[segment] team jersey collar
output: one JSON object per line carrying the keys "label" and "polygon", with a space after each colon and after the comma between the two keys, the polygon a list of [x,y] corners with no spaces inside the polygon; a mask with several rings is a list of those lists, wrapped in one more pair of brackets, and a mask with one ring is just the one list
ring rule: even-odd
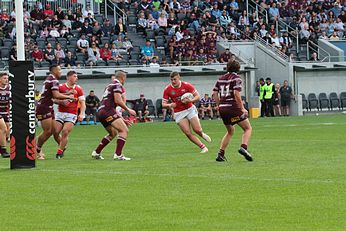
{"label": "team jersey collar", "polygon": [[67,82],[66,81],[65,86],[68,88],[72,88],[73,90],[76,86],[76,84],[72,85],[74,86],[69,86]]}

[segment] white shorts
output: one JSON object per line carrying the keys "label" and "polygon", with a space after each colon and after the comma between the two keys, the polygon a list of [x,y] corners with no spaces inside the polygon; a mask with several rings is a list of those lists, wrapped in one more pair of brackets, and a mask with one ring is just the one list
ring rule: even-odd
{"label": "white shorts", "polygon": [[175,113],[174,112],[175,118],[176,123],[179,123],[182,119],[187,118],[189,120],[193,118],[194,117],[198,117],[198,114],[197,109],[193,104],[193,106],[185,110]]}
{"label": "white shorts", "polygon": [[63,123],[68,122],[73,122],[71,123],[75,124],[77,120],[77,115],[71,113],[61,112],[57,112],[55,116],[55,120],[63,124]]}

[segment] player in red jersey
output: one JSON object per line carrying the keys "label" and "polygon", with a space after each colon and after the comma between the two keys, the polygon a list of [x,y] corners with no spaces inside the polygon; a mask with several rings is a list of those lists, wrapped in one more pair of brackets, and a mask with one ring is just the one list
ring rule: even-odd
{"label": "player in red jersey", "polygon": [[252,132],[252,128],[248,119],[248,111],[244,107],[241,97],[240,93],[242,89],[242,81],[239,75],[240,65],[238,61],[232,60],[227,63],[227,73],[218,79],[213,90],[213,97],[219,109],[220,115],[227,130],[221,142],[220,147],[216,161],[225,161],[225,151],[233,135],[235,130],[234,125],[237,124],[243,129],[242,143],[240,148],[238,152],[245,157],[246,160],[251,161],[253,160],[251,155],[247,149],[250,138]]}
{"label": "player in red jersey", "polygon": [[54,117],[53,104],[53,99],[68,99],[72,101],[75,100],[73,95],[64,95],[59,92],[59,82],[58,80],[61,76],[61,69],[59,65],[52,65],[49,70],[50,70],[50,74],[48,76],[45,80],[43,84],[42,94],[40,99],[37,104],[36,111],[36,117],[41,123],[42,128],[42,132],[39,136],[37,142],[36,150],[36,154],[38,159],[45,159],[41,151],[43,145],[49,138],[53,133],[55,125]]}
{"label": "player in red jersey", "polygon": [[114,156],[113,155],[114,160],[131,160],[130,158],[126,157],[122,154],[122,150],[126,142],[126,139],[128,135],[128,127],[132,124],[128,121],[123,119],[121,115],[116,109],[117,106],[119,106],[126,111],[131,115],[136,116],[136,112],[132,109],[128,108],[123,100],[123,94],[125,91],[123,85],[126,79],[126,73],[122,71],[117,71],[115,74],[115,80],[108,84],[106,88],[98,111],[97,116],[99,120],[107,131],[108,133],[101,141],[96,149],[91,154],[92,158],[99,159],[104,159],[101,154],[101,152],[106,145],[118,134],[117,140],[117,144]]}
{"label": "player in red jersey", "polygon": [[[85,98],[83,90],[77,83],[78,77],[76,71],[69,71],[66,76],[67,82],[59,85],[59,92],[63,94],[73,94],[75,101],[65,100],[54,100],[54,102],[59,104],[58,107],[58,111],[55,116],[56,123],[55,124],[55,129],[54,133],[55,139],[60,141],[59,144],[59,148],[56,154],[56,158],[60,159],[64,156],[64,152],[68,141],[68,136],[77,121],[81,122],[84,118],[86,105],[85,102]],[[80,110],[78,115],[78,101],[80,104]],[[60,139],[56,138],[60,135]]]}
{"label": "player in red jersey", "polygon": [[6,147],[6,142],[9,130],[9,109],[10,103],[9,105],[10,96],[10,92],[8,84],[8,75],[5,73],[0,73],[0,154],[3,158],[7,158],[11,155],[7,152]]}
{"label": "player in red jersey", "polygon": [[[162,104],[162,108],[171,108],[174,112],[176,122],[179,126],[183,133],[187,136],[189,140],[195,144],[201,149],[201,153],[205,153],[208,152],[208,148],[192,133],[191,129],[201,137],[208,142],[211,142],[211,138],[203,132],[198,116],[197,110],[193,103],[200,101],[200,96],[198,92],[192,84],[185,82],[181,81],[180,76],[178,72],[172,72],[170,75],[171,84],[168,85],[164,90]],[[182,100],[181,96],[188,92],[193,94],[193,99],[186,98]],[[172,103],[168,103],[170,99]]]}

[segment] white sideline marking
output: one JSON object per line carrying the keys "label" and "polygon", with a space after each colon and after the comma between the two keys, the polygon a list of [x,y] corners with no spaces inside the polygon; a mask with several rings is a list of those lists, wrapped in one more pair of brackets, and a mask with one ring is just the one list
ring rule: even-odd
{"label": "white sideline marking", "polygon": [[[266,125],[262,125],[262,127],[302,127],[315,126],[319,126],[323,125],[323,126],[340,125],[346,125],[346,123],[337,123],[331,122],[327,122],[325,123],[319,123],[303,124],[280,124],[274,125],[276,124]],[[261,125],[256,125],[257,127],[261,127]]]}
{"label": "white sideline marking", "polygon": [[209,178],[226,179],[233,180],[231,179],[238,180],[266,181],[287,182],[299,183],[322,184],[320,183],[329,184],[346,184],[346,180],[337,180],[337,181],[330,179],[325,180],[315,179],[311,179],[303,180],[305,179],[283,178],[262,178],[246,176],[226,175],[212,175],[200,174],[196,175],[192,174],[172,174],[160,173],[156,174],[154,173],[132,172],[105,171],[99,171],[81,170],[59,169],[41,169],[37,171],[48,172],[58,172],[56,173],[62,172],[69,173],[77,175],[90,174],[99,174],[122,175],[133,175],[146,176],[169,177],[177,177],[200,178]]}

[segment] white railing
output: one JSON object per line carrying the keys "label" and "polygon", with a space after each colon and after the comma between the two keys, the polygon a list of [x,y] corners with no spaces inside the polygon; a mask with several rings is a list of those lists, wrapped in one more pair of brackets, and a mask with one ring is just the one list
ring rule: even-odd
{"label": "white railing", "polygon": [[113,3],[115,2],[109,0],[105,0],[105,14],[106,18],[109,14],[109,13],[113,13],[114,21],[117,22],[119,18],[122,18],[124,24],[126,25],[127,21],[127,13],[120,8],[118,7],[117,3]]}
{"label": "white railing", "polygon": [[[77,6],[77,3],[73,3],[73,1],[71,0],[43,0],[39,1],[33,0],[26,0],[28,1],[24,1],[24,6],[29,12],[34,9],[35,5],[37,5],[37,1],[38,2],[42,3],[39,5],[44,9],[47,3],[48,4],[49,4],[52,10],[54,11],[59,7],[61,7],[64,11],[69,10],[75,10]],[[14,0],[0,0],[0,10],[7,9],[9,13],[13,10],[14,4]]]}

